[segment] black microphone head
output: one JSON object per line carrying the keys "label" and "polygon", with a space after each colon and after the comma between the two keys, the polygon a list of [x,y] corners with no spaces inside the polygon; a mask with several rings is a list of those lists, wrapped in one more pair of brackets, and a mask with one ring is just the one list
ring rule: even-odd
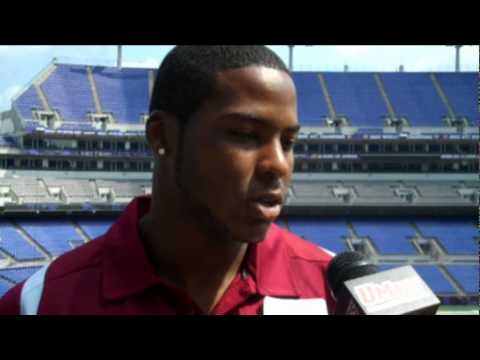
{"label": "black microphone head", "polygon": [[345,281],[361,277],[375,273],[378,271],[377,267],[373,264],[371,264],[365,256],[358,252],[352,251],[350,252],[344,252],[334,257],[329,264],[327,271],[327,280],[335,298],[338,299],[339,295],[343,290]]}

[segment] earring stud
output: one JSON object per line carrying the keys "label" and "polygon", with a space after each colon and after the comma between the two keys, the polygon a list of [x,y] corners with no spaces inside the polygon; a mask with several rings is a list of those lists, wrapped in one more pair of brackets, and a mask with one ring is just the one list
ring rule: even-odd
{"label": "earring stud", "polygon": [[165,155],[165,149],[163,148],[159,148],[158,150],[158,154],[161,156]]}

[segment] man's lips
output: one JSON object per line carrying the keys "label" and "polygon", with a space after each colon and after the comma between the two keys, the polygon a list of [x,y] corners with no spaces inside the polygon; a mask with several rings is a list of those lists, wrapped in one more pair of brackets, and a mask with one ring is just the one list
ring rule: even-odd
{"label": "man's lips", "polygon": [[281,211],[283,202],[283,197],[281,193],[277,192],[269,192],[267,193],[261,193],[251,197],[248,202],[249,215],[253,218],[257,220],[268,222],[273,222],[279,215]]}

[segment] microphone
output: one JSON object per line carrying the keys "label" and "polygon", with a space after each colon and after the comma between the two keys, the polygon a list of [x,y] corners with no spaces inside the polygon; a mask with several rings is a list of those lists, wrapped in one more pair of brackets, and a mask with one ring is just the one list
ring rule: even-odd
{"label": "microphone", "polygon": [[334,314],[343,315],[434,315],[440,304],[439,300],[415,270],[410,266],[404,266],[385,271],[379,272],[377,267],[373,264],[362,254],[358,252],[345,252],[336,256],[330,263],[327,270],[327,280],[333,296],[337,302]]}

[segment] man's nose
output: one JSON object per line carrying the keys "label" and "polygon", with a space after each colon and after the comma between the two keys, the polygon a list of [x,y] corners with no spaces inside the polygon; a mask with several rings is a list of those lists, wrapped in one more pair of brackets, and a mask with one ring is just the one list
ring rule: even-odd
{"label": "man's nose", "polygon": [[284,149],[280,140],[273,140],[266,144],[261,148],[258,160],[258,165],[257,165],[259,173],[263,175],[267,174],[271,177],[276,179],[283,178],[289,175],[291,171],[290,164],[289,154]]}

